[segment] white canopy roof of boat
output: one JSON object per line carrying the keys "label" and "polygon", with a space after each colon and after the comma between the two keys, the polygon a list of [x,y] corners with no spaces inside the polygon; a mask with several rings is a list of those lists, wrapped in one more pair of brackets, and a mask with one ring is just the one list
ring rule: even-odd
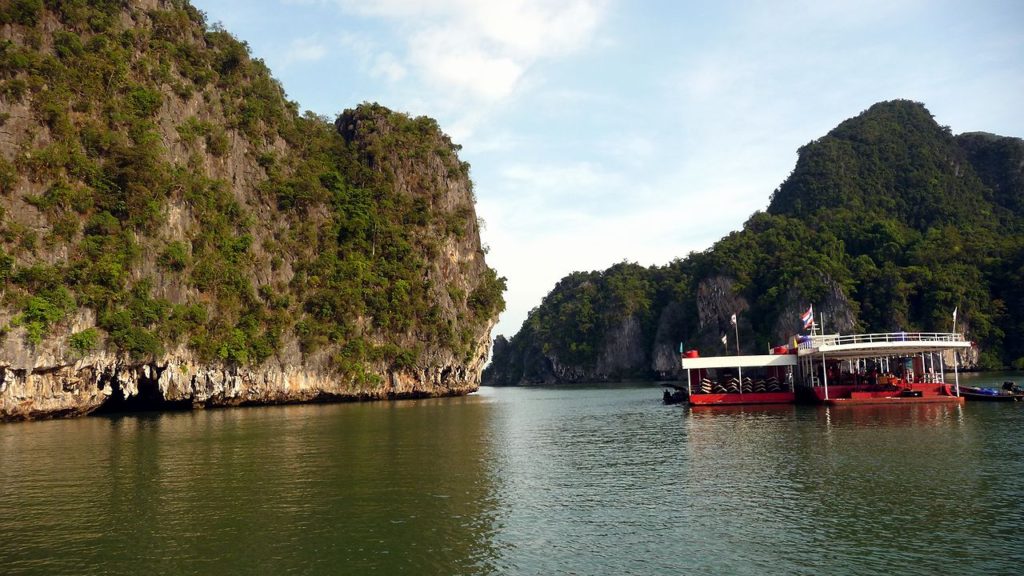
{"label": "white canopy roof of boat", "polygon": [[890,356],[909,356],[931,352],[939,352],[969,348],[972,344],[959,334],[949,333],[914,333],[899,332],[893,333],[846,335],[816,335],[811,337],[810,341],[799,343],[799,355],[822,354],[834,358],[864,358]]}
{"label": "white canopy roof of boat", "polygon": [[797,366],[797,356],[788,354],[781,355],[757,355],[725,356],[689,358],[683,357],[682,362],[682,369],[740,368],[760,367],[769,366]]}

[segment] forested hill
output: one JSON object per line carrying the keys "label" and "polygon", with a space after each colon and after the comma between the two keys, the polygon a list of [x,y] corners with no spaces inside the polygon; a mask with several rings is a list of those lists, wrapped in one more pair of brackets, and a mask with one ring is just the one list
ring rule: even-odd
{"label": "forested hill", "polygon": [[798,332],[800,313],[813,303],[830,331],[950,330],[953,308],[959,308],[958,328],[979,344],[970,362],[978,368],[1024,365],[1024,229],[1024,140],[974,132],[955,136],[936,123],[923,104],[907,101],[881,102],[800,149],[794,172],[773,193],[767,211],[754,213],[739,232],[731,233],[702,253],[693,253],[664,266],[646,268],[624,262],[602,272],[574,273],[560,281],[509,342],[499,336],[483,382],[498,385],[672,375],[680,342],[711,354],[722,351],[721,336],[727,333],[734,347],[730,315],[738,313],[741,346],[746,353],[760,352]]}
{"label": "forested hill", "polygon": [[187,0],[8,0],[0,8],[0,419],[86,413],[102,405],[215,405],[453,394],[475,390],[490,342],[490,330],[503,306],[504,281],[484,263],[467,164],[458,160],[458,149],[430,118],[412,118],[375,104],[363,104],[332,118],[300,113],[264,64],[228,32],[210,23]]}

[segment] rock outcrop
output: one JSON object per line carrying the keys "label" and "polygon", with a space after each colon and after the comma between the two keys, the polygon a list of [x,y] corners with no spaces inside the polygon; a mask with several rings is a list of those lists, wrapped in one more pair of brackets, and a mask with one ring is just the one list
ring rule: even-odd
{"label": "rock outcrop", "polygon": [[370,386],[356,385],[327,373],[310,370],[301,365],[276,365],[251,368],[203,363],[184,351],[162,357],[158,362],[144,363],[129,361],[114,354],[94,354],[71,363],[60,360],[50,365],[42,359],[30,367],[0,366],[0,412],[6,420],[30,419],[85,415],[102,408],[118,410],[193,408],[331,401],[372,400],[462,395],[475,391],[479,386],[479,369],[462,365],[428,366],[414,370],[386,371],[384,383]]}
{"label": "rock outcrop", "polygon": [[208,27],[202,14],[184,0],[149,0],[124,3],[21,3],[18,11],[0,10],[0,328],[0,420],[87,414],[101,408],[213,407],[249,404],[463,395],[478,388],[505,284],[484,261],[468,166],[436,122],[365,103],[332,120],[299,112],[261,62],[219,26]]}

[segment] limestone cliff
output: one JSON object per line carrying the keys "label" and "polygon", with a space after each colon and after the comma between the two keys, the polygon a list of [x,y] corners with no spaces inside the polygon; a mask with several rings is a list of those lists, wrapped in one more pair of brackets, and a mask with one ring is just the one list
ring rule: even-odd
{"label": "limestone cliff", "polygon": [[[560,359],[552,346],[545,347],[527,327],[510,341],[501,335],[495,339],[492,364],[485,371],[484,382],[489,385],[553,384],[583,382],[617,381],[626,377],[650,379],[674,379],[679,377],[679,346],[702,350],[706,354],[726,353],[721,338],[727,336],[728,353],[735,353],[734,329],[731,323],[732,312],[737,312],[738,333],[748,336],[755,335],[756,331],[748,315],[750,306],[746,299],[737,289],[735,277],[716,275],[697,281],[691,306],[675,300],[663,301],[657,312],[652,339],[641,318],[635,315],[607,321],[609,328],[599,352],[593,361],[566,362]],[[779,303],[781,311],[773,326],[770,341],[754,337],[740,342],[743,353],[756,353],[766,350],[771,343],[783,344],[797,332],[797,319],[807,306],[798,289],[788,291]],[[851,304],[837,284],[825,278],[829,290],[816,309],[825,314],[830,323],[829,329],[847,333],[854,328],[854,312]]]}
{"label": "limestone cliff", "polygon": [[100,407],[206,406],[465,394],[477,388],[505,283],[486,264],[480,242],[468,165],[458,159],[458,147],[428,118],[412,118],[375,104],[362,104],[331,119],[300,113],[264,65],[226,31],[208,27],[202,15],[184,0],[141,0],[125,3],[15,3],[0,7],[0,317],[0,420],[88,413]]}

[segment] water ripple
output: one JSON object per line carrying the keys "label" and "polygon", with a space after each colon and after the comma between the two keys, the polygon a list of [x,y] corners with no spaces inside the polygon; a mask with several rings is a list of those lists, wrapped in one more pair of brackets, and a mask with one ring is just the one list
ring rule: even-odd
{"label": "water ripple", "polygon": [[255,573],[314,574],[740,574],[1015,573],[1024,556],[1024,512],[1019,485],[1024,473],[1024,406],[916,406],[855,411],[793,406],[704,410],[660,406],[660,390],[642,386],[488,390],[469,398],[373,404],[301,406],[94,418],[0,426],[0,569],[4,574]]}

